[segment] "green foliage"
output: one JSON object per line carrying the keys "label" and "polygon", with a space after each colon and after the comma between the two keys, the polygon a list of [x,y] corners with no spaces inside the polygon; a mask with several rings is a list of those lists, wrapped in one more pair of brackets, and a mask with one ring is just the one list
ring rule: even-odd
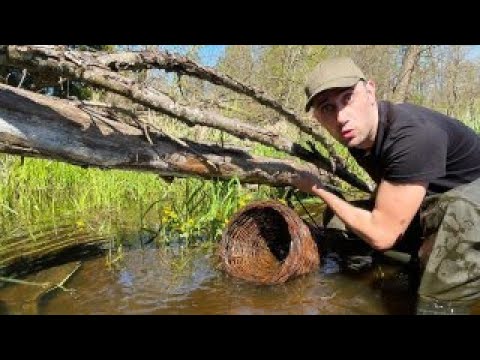
{"label": "green foliage", "polygon": [[241,185],[238,179],[209,181],[192,178],[175,180],[172,184],[166,183],[155,175],[151,174],[112,170],[86,169],[59,162],[26,158],[22,165],[20,157],[2,155],[0,159],[0,230],[5,238],[20,233],[29,232],[33,241],[38,229],[75,224],[102,233],[118,232],[122,229],[138,230],[142,229],[154,234],[158,243],[163,245],[178,242],[189,244],[218,241],[222,231],[234,212],[252,200],[272,196],[276,192],[268,187],[259,187],[256,191],[250,190]]}
{"label": "green foliage", "polygon": [[179,244],[183,247],[200,246],[209,246],[219,241],[226,226],[234,214],[250,202],[259,199],[276,198],[285,203],[285,189],[277,189],[266,186],[254,186],[254,189],[245,187],[235,178],[228,180],[205,180],[190,178],[188,179],[177,179],[171,184],[165,186],[163,195],[148,206],[147,210],[142,215],[142,221],[149,216],[155,220],[146,225],[142,222],[142,230],[146,231],[156,242],[160,246]]}
{"label": "green foliage", "polygon": [[97,169],[83,169],[79,167],[59,162],[26,158],[22,164],[19,157],[4,155],[0,157],[0,230],[4,234],[14,232],[19,229],[34,228],[41,225],[50,224],[66,221],[74,222],[78,220],[98,222],[104,214],[110,214],[114,217],[126,208],[135,209],[140,207],[139,200],[158,196],[162,192],[156,175],[122,171],[104,171]]}
{"label": "green foliage", "polygon": [[159,224],[157,229],[149,229],[149,231],[155,233],[157,241],[162,244],[169,244],[173,242],[180,242],[187,245],[205,242],[214,242],[219,240],[225,226],[236,211],[254,198],[263,195],[259,193],[255,196],[241,185],[237,178],[229,180],[215,180],[209,181],[194,179],[178,179],[168,189],[166,194],[158,202],[163,203],[159,212]]}
{"label": "green foliage", "polygon": [[217,69],[222,72],[243,82],[250,83],[254,74],[255,65],[251,47],[246,45],[231,45],[226,47],[224,55],[219,61],[217,65]]}

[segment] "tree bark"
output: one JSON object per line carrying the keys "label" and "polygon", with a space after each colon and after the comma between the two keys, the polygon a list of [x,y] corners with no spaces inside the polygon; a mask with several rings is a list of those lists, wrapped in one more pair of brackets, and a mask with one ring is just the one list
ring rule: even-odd
{"label": "tree bark", "polygon": [[245,84],[227,75],[221,73],[211,68],[203,66],[186,57],[158,51],[144,51],[133,53],[118,53],[99,56],[97,59],[100,63],[115,71],[124,70],[135,70],[148,68],[149,69],[154,68],[177,72],[177,73],[191,76],[218,85],[222,86],[238,93],[243,94],[276,111],[280,114],[286,117],[287,120],[298,127],[306,133],[311,135],[325,147],[331,157],[338,157],[333,147],[327,140],[321,131],[300,117],[296,115],[294,111],[288,108],[255,87]]}
{"label": "tree bark", "polygon": [[272,131],[265,130],[243,122],[238,119],[228,118],[216,113],[178,104],[167,96],[126,77],[111,71],[109,67],[97,59],[93,53],[72,51],[67,51],[61,47],[51,46],[8,46],[4,46],[0,51],[7,54],[4,60],[10,65],[30,69],[39,70],[62,77],[82,80],[92,85],[108,90],[126,97],[133,101],[178,119],[192,126],[196,124],[210,127],[225,131],[240,138],[246,138],[269,146],[312,163],[325,170],[333,173],[351,185],[367,192],[371,192],[371,188],[360,179],[340,165],[337,166],[324,156],[312,152]]}
{"label": "tree bark", "polygon": [[63,100],[0,84],[0,152],[58,160],[86,167],[90,166],[108,169],[119,169],[154,172],[162,176],[195,176],[209,179],[238,177],[240,181],[248,183],[267,184],[273,186],[287,186],[292,184],[292,177],[302,173],[315,175],[322,184],[328,180],[314,166],[299,164],[291,160],[283,160],[251,155],[242,149],[234,148],[222,148],[216,145],[202,144],[187,140],[176,141],[169,137],[155,132],[149,133],[153,143],[148,142],[142,129],[98,115],[93,115],[79,105],[67,100]]}
{"label": "tree bark", "polygon": [[422,51],[421,45],[410,45],[407,49],[402,62],[402,66],[400,74],[400,78],[398,83],[393,92],[392,101],[397,103],[401,103],[405,101],[407,97],[413,71],[418,61],[419,56]]}

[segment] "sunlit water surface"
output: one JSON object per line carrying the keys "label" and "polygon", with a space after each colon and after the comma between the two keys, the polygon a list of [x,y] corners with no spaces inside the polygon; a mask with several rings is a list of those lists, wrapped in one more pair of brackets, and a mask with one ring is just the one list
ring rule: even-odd
{"label": "sunlit water surface", "polygon": [[[348,274],[331,271],[332,264],[325,264],[311,274],[287,281],[285,284],[268,286],[252,284],[229,276],[217,269],[217,259],[213,249],[195,249],[186,251],[177,246],[167,249],[147,248],[124,251],[123,257],[112,266],[107,266],[106,255],[80,260],[80,266],[64,285],[66,289],[58,289],[42,294],[39,288],[31,285],[13,284],[0,289],[1,311],[8,314],[25,314],[29,313],[48,314],[408,314],[412,312],[413,298],[403,287],[387,291],[380,285],[379,272],[395,274],[396,268],[389,267]],[[65,275],[56,276],[56,271],[73,264],[68,263],[30,274],[21,280],[30,282],[49,281],[59,282]]]}

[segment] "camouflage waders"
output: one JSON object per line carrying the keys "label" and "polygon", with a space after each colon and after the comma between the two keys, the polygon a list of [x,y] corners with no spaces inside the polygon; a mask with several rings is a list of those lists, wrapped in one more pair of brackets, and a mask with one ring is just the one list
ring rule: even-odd
{"label": "camouflage waders", "polygon": [[424,269],[418,292],[419,298],[417,309],[417,314],[464,313],[469,313],[469,306],[474,302],[480,300],[480,178],[472,183],[460,186],[442,194],[427,197],[421,207],[421,222],[423,226],[424,238],[424,253],[420,250],[420,255],[423,259]]}
{"label": "camouflage waders", "polygon": [[[415,280],[418,292],[417,314],[468,314],[473,303],[480,300],[480,178],[471,183],[463,185],[444,193],[426,197],[417,216],[407,230],[403,238],[393,249],[411,254],[413,261],[420,254],[422,276],[420,280]],[[327,208],[324,217],[324,226],[328,228],[347,230],[342,221]],[[373,201],[363,201],[352,204],[369,210],[373,209]],[[420,237],[424,239],[422,244]]]}

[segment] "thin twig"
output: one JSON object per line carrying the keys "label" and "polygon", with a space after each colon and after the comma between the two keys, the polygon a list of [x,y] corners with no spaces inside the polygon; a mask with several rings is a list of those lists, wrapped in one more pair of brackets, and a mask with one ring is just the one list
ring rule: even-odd
{"label": "thin twig", "polygon": [[80,267],[83,264],[80,262],[78,262],[74,269],[59,283],[55,285],[55,287],[47,291],[47,292],[51,291],[56,288],[59,288],[67,292],[73,292],[76,290],[74,289],[69,289],[64,287],[64,285],[71,277]]}
{"label": "thin twig", "polygon": [[47,288],[52,285],[51,284],[50,282],[45,282],[41,283],[35,282],[26,281],[13,278],[1,277],[0,275],[0,281],[6,282],[9,283],[14,283],[23,285],[34,286],[38,286],[43,288]]}
{"label": "thin twig", "polygon": [[20,81],[17,87],[20,88],[21,88],[22,85],[25,79],[27,73],[27,69],[23,69],[22,74],[21,80]]}

